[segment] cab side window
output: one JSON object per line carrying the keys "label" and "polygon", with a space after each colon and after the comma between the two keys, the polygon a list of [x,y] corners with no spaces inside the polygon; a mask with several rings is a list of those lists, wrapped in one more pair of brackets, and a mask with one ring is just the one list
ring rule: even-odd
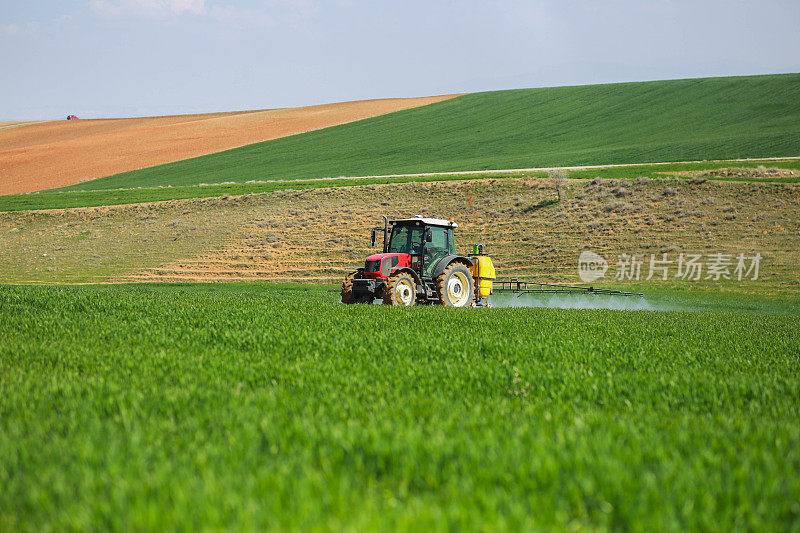
{"label": "cab side window", "polygon": [[432,235],[432,240],[429,244],[429,248],[434,248],[438,250],[444,251],[448,251],[448,241],[447,230],[444,228],[431,227]]}

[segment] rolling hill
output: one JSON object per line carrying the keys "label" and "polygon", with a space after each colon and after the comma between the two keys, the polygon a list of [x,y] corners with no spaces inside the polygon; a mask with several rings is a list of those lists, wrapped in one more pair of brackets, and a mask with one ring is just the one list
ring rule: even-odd
{"label": "rolling hill", "polygon": [[800,74],[694,79],[499,91],[465,95],[442,102],[173,163],[110,176],[69,187],[73,190],[89,190],[338,176],[353,176],[591,164],[633,163],[800,155]]}
{"label": "rolling hill", "polygon": [[456,95],[417,98],[369,100],[273,110],[121,119],[51,121],[21,126],[15,123],[0,125],[0,195],[35,191],[65,186],[108,175],[185,159],[249,144],[349,122],[447,99]]}

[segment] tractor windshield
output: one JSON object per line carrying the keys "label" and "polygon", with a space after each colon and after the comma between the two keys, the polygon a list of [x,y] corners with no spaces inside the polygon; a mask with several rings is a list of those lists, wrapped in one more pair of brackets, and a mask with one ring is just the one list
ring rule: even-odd
{"label": "tractor windshield", "polygon": [[392,230],[389,246],[389,253],[407,253],[413,255],[420,255],[421,253],[424,236],[424,226],[395,225]]}

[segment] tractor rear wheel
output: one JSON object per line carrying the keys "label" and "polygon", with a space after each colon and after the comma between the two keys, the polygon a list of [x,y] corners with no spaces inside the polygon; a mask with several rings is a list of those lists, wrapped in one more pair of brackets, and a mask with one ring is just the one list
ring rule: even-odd
{"label": "tractor rear wheel", "polygon": [[368,304],[372,303],[373,296],[369,294],[360,294],[356,295],[353,291],[353,279],[357,276],[358,272],[356,271],[347,275],[342,285],[341,292],[341,300],[343,304],[354,304],[361,303]]}
{"label": "tractor rear wheel", "polygon": [[403,272],[390,276],[384,285],[383,300],[383,304],[387,305],[406,306],[413,306],[416,302],[416,283],[413,277],[407,272]]}
{"label": "tractor rear wheel", "polygon": [[474,284],[471,272],[465,264],[461,263],[452,263],[447,266],[442,274],[436,278],[436,286],[437,294],[443,306],[464,307],[469,307],[472,303],[474,295]]}

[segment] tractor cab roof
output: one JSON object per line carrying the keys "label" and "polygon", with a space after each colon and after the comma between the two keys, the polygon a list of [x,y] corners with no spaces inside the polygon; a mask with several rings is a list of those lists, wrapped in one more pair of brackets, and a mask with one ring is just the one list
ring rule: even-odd
{"label": "tractor cab roof", "polygon": [[417,216],[411,218],[391,220],[389,221],[391,224],[398,225],[421,223],[425,225],[446,227],[451,228],[455,228],[459,227],[455,221],[435,218],[428,218],[417,215]]}

